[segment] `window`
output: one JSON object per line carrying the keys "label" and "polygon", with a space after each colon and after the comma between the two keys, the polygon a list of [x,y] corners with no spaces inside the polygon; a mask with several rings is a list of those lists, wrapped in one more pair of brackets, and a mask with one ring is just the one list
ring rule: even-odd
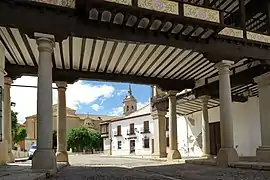
{"label": "window", "polygon": [[104,124],[102,125],[101,126],[101,133],[106,134],[104,133],[108,133],[108,124]]}
{"label": "window", "polygon": [[117,135],[120,136],[121,136],[121,125],[118,125],[117,128]]}
{"label": "window", "polygon": [[130,133],[128,134],[135,134],[134,127],[134,123],[131,123],[130,126]]}
{"label": "window", "polygon": [[169,118],[166,117],[166,131],[169,131]]}
{"label": "window", "polygon": [[127,113],[129,110],[129,106],[127,106],[126,109]]}
{"label": "window", "polygon": [[121,141],[118,141],[118,149],[121,149]]}
{"label": "window", "polygon": [[149,144],[149,138],[145,138],[144,141],[144,148],[149,148],[150,147]]}
{"label": "window", "polygon": [[169,137],[166,137],[166,142],[168,148],[169,146]]}
{"label": "window", "polygon": [[144,132],[149,132],[149,121],[144,121]]}
{"label": "window", "polygon": [[131,110],[134,110],[134,106],[130,107],[133,109]]}

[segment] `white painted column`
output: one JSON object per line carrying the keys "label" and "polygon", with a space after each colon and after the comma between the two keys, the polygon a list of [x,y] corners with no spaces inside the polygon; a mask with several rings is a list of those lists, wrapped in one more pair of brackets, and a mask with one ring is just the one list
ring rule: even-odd
{"label": "white painted column", "polygon": [[3,135],[5,134],[3,132],[4,128],[4,103],[3,94],[2,94],[4,90],[4,76],[6,75],[5,68],[5,49],[0,40],[0,102],[1,100],[0,105],[0,165],[6,164],[6,163],[8,159],[8,145],[6,140],[5,140]]}
{"label": "white painted column", "polygon": [[55,153],[52,147],[52,135],[53,131],[52,122],[52,61],[52,55],[53,49],[55,45],[54,40],[54,36],[39,33],[35,33],[35,35],[37,42],[39,53],[38,79],[37,98],[37,149],[34,154],[32,162],[32,169],[56,169],[56,162]]}
{"label": "white painted column", "polygon": [[165,123],[166,119],[165,116],[167,113],[167,111],[164,111],[155,109],[155,110],[152,111],[152,115],[154,122],[154,154],[153,152],[152,156],[158,158],[162,158],[166,157],[166,134]]}
{"label": "white painted column", "polygon": [[233,63],[232,61],[228,61],[224,60],[216,64],[216,67],[219,71],[219,87],[220,109],[220,116],[221,138],[221,148],[218,153],[217,158],[217,164],[221,166],[227,166],[239,160],[238,154],[234,148],[233,126],[232,107],[231,89],[230,80],[230,68]]}
{"label": "white painted column", "polygon": [[264,74],[253,79],[258,84],[259,96],[259,105],[260,115],[261,135],[261,146],[258,147],[256,152],[256,156],[259,162],[260,161],[265,161],[270,162],[270,109],[269,111],[270,103],[270,72],[268,72]]}
{"label": "white painted column", "polygon": [[67,145],[66,124],[66,93],[67,82],[59,81],[55,83],[57,84],[58,90],[58,105],[57,128],[57,147],[56,158],[57,162],[64,162],[68,163]]}
{"label": "white painted column", "polygon": [[12,142],[13,144],[12,135],[12,127],[11,112],[11,108],[10,91],[11,85],[13,82],[12,78],[8,77],[5,77],[4,80],[5,81],[4,84],[5,84],[4,87],[4,138],[7,142],[8,146],[8,158],[7,162],[15,162],[15,159],[12,153]]}
{"label": "white painted column", "polygon": [[210,96],[204,95],[205,96],[201,96],[200,98],[202,102],[202,144],[203,156],[210,156],[210,141],[209,124],[208,106],[208,102],[210,98]]}
{"label": "white painted column", "polygon": [[169,96],[169,148],[168,157],[167,155],[168,160],[178,159],[182,158],[181,157],[180,153],[178,149],[177,135],[177,123],[176,106],[176,96],[177,92],[175,91],[170,91],[168,92]]}

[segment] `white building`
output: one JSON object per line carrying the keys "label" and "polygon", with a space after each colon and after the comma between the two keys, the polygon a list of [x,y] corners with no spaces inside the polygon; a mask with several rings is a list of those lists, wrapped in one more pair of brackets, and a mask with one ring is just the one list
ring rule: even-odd
{"label": "white building", "polygon": [[[120,118],[109,121],[105,121],[101,124],[102,130],[102,135],[104,138],[104,153],[114,155],[128,155],[151,156],[154,151],[155,128],[155,123],[156,123],[151,114],[151,106],[150,104],[138,110],[135,109],[127,115]],[[259,108],[259,99],[256,95],[249,98],[247,102],[241,103],[237,102],[233,102],[233,130],[234,146],[239,156],[256,156],[256,149],[261,145],[261,134]],[[193,99],[187,96],[188,101],[184,101],[179,97],[177,101],[177,135],[178,149],[182,157],[190,156],[191,157],[203,156],[202,143],[202,113],[201,109],[202,103],[200,99]],[[210,138],[210,153],[216,156],[220,148],[221,142],[219,102],[215,100],[209,99],[208,102],[209,126]],[[168,112],[166,118],[166,139],[167,151],[168,153],[169,139],[169,135]],[[137,102],[130,92],[128,97],[133,97],[134,103]],[[189,111],[193,111],[193,113],[186,113],[186,115],[178,115]],[[126,108],[125,99],[124,102],[124,114]],[[198,112],[194,112],[197,108]]]}

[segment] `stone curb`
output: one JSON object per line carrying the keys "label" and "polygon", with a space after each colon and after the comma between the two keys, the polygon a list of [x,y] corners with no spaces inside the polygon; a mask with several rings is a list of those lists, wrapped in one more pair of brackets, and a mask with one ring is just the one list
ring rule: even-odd
{"label": "stone curb", "polygon": [[58,164],[57,170],[50,170],[41,174],[40,176],[32,180],[45,180],[51,177],[52,177],[61,170],[66,167],[70,165],[68,164],[60,164],[59,166]]}
{"label": "stone curb", "polygon": [[154,158],[146,158],[142,156],[143,157],[137,157],[133,156],[135,157],[129,156],[117,156],[105,155],[101,155],[101,157],[107,157],[122,158],[136,159],[147,160],[159,161],[164,162],[185,162],[185,159],[181,159],[170,161],[168,161],[165,157],[164,159]]}
{"label": "stone curb", "polygon": [[30,158],[27,157],[25,158],[19,158],[15,159],[15,162],[23,162],[28,160]]}

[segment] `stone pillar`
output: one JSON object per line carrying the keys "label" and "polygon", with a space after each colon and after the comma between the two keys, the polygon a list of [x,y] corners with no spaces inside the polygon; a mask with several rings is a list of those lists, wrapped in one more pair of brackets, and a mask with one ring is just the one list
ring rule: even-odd
{"label": "stone pillar", "polygon": [[37,98],[37,149],[34,154],[32,162],[32,169],[56,169],[56,162],[55,153],[52,146],[52,135],[53,131],[52,124],[52,61],[51,63],[53,49],[55,45],[54,40],[54,36],[39,33],[35,33],[35,35],[37,42],[39,53],[38,79]]}
{"label": "stone pillar", "polygon": [[58,88],[58,105],[57,128],[57,147],[56,158],[57,162],[64,162],[68,163],[67,144],[66,125],[66,97],[65,90],[66,92],[67,83],[62,81],[57,81],[56,84]]}
{"label": "stone pillar", "polygon": [[168,92],[169,98],[169,148],[168,157],[167,155],[168,160],[178,159],[182,158],[181,157],[180,153],[178,149],[177,135],[177,123],[176,106],[176,96],[177,92],[175,91],[170,91]]}
{"label": "stone pillar", "polygon": [[234,62],[224,60],[216,64],[216,68],[218,69],[219,73],[219,87],[220,109],[220,115],[221,137],[221,148],[218,153],[217,158],[217,164],[221,166],[227,166],[239,160],[238,154],[234,148],[233,126],[232,107],[231,91],[230,78],[230,67],[233,63]]}
{"label": "stone pillar", "polygon": [[4,89],[4,76],[6,75],[5,68],[5,49],[3,45],[1,44],[1,40],[0,42],[0,102],[1,100],[0,105],[1,105],[0,108],[0,165],[6,164],[6,163],[8,159],[8,147],[7,142],[4,138],[3,136],[4,122],[4,101],[2,93],[3,93]]}
{"label": "stone pillar", "polygon": [[254,79],[257,84],[258,84],[259,96],[259,105],[260,115],[261,135],[261,146],[258,147],[256,152],[257,160],[260,161],[265,161],[270,162],[270,113],[269,109],[270,103],[270,72],[268,72],[264,74],[255,78]]}
{"label": "stone pillar", "polygon": [[15,159],[12,153],[12,133],[11,129],[12,131],[11,125],[12,127],[11,112],[11,108],[10,91],[11,85],[13,82],[12,78],[8,77],[5,77],[4,79],[5,83],[4,88],[4,130],[3,128],[4,134],[4,138],[7,142],[8,146],[8,158],[7,162],[15,162]]}
{"label": "stone pillar", "polygon": [[153,157],[158,158],[163,158],[167,156],[166,151],[166,133],[165,124],[166,120],[165,116],[167,113],[167,111],[162,104],[157,104],[152,108],[152,112],[151,114],[153,118],[154,122],[154,152],[152,155]]}
{"label": "stone pillar", "polygon": [[210,141],[209,124],[208,107],[208,101],[210,98],[210,96],[204,95],[205,96],[201,96],[200,98],[202,102],[202,146],[203,156],[207,156],[206,157],[210,156]]}

